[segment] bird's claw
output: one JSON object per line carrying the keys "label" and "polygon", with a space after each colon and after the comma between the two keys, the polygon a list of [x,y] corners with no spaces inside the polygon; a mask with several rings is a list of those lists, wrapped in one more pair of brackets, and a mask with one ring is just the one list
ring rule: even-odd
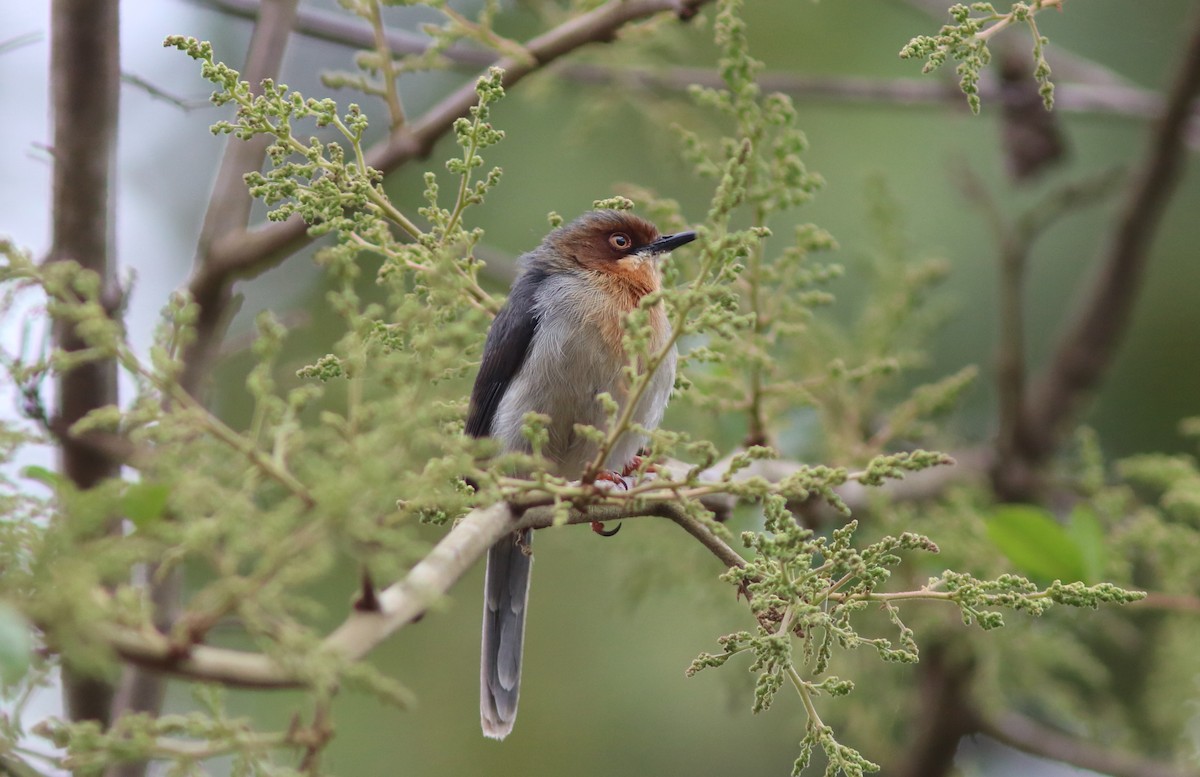
{"label": "bird's claw", "polygon": [[606,537],[611,537],[616,535],[620,531],[622,524],[618,523],[615,528],[609,530],[605,530],[603,522],[599,521],[590,522],[592,531],[601,536]]}
{"label": "bird's claw", "polygon": [[598,473],[593,481],[593,485],[604,490],[610,490],[617,487],[621,490],[629,490],[630,486],[629,482],[624,474],[609,470],[605,470]]}

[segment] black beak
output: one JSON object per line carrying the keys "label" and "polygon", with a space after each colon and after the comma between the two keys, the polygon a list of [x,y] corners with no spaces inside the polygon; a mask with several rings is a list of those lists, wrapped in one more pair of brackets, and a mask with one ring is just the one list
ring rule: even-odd
{"label": "black beak", "polygon": [[650,243],[639,248],[636,253],[643,254],[655,254],[668,253],[681,246],[691,242],[697,237],[697,233],[693,231],[687,231],[670,235],[662,236]]}

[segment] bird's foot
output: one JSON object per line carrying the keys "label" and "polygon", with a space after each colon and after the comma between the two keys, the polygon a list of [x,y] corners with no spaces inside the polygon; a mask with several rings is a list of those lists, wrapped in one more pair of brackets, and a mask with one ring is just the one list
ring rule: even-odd
{"label": "bird's foot", "polygon": [[[597,474],[593,485],[603,490],[610,490],[614,489],[627,490],[631,487],[624,473],[618,473],[614,471],[606,470]],[[591,526],[592,530],[600,536],[609,537],[613,536],[621,529],[621,524],[610,530],[604,529],[604,523],[600,521],[592,521]]]}
{"label": "bird's foot", "polygon": [[605,470],[596,474],[593,482],[593,486],[600,490],[629,490],[631,484],[624,472],[619,473],[611,470]]}
{"label": "bird's foot", "polygon": [[650,456],[650,451],[642,447],[630,460],[622,469],[622,476],[629,477],[640,471],[644,473],[658,473],[657,465],[653,463],[645,464],[645,460]]}

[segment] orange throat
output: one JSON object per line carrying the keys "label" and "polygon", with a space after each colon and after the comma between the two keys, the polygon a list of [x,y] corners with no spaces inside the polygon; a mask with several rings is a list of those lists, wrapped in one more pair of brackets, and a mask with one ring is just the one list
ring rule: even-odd
{"label": "orange throat", "polygon": [[[597,289],[602,292],[603,308],[597,317],[603,339],[614,351],[621,352],[625,317],[638,306],[643,296],[660,289],[660,276],[656,266],[652,260],[644,260],[637,264],[623,262],[614,267],[610,266],[601,271],[593,271],[594,282]],[[649,310],[650,324],[653,333],[652,348],[656,348],[664,341],[668,327],[666,311],[660,302]]]}

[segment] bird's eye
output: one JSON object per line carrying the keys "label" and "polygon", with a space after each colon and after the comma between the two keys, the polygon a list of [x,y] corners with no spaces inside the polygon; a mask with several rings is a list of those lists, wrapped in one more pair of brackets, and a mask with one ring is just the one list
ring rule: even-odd
{"label": "bird's eye", "polygon": [[632,242],[629,236],[620,232],[610,235],[609,240],[610,245],[615,249],[619,251],[624,251],[628,249],[632,246]]}

